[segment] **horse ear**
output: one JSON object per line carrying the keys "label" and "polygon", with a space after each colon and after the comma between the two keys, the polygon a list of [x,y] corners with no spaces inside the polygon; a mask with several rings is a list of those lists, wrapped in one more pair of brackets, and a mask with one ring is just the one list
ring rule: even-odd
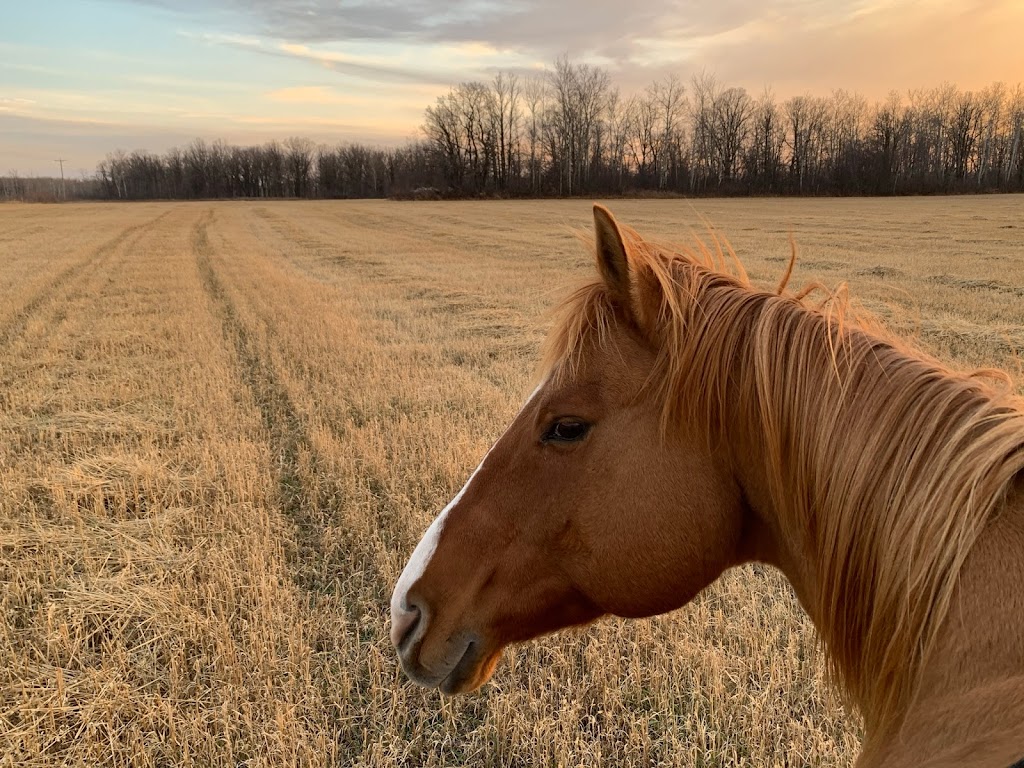
{"label": "horse ear", "polygon": [[594,204],[597,266],[603,280],[611,293],[641,331],[650,332],[653,328],[653,320],[657,313],[658,301],[658,283],[649,268],[637,268],[636,258],[631,258],[630,246],[610,211],[598,204]]}
{"label": "horse ear", "polygon": [[597,267],[601,276],[611,293],[628,307],[630,302],[630,272],[627,248],[619,228],[611,212],[603,206],[595,204],[593,209],[595,226]]}

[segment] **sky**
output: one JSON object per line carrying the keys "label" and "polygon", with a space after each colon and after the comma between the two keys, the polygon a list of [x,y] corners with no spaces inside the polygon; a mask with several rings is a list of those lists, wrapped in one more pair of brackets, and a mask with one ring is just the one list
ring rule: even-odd
{"label": "sky", "polygon": [[1011,85],[1024,82],[1024,0],[541,0],[0,0],[0,174],[57,175],[59,157],[68,176],[92,175],[98,161],[114,149],[161,152],[200,137],[247,145],[296,135],[327,143],[354,142],[393,146],[419,137],[424,109],[459,81],[491,79],[500,69],[526,75],[542,73],[559,55],[605,68],[626,96],[671,73],[687,80],[702,69],[757,96],[768,86],[781,99],[806,93],[824,95],[841,87],[877,100],[890,92],[933,87],[949,81],[971,91],[1001,80]]}

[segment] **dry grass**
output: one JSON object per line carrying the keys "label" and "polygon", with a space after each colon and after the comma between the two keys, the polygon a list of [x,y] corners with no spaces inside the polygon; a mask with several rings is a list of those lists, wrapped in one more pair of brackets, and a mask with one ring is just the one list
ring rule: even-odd
{"label": "dry grass", "polygon": [[[737,570],[681,612],[651,621],[605,621],[585,631],[537,641],[510,654],[491,685],[478,695],[447,701],[404,682],[388,643],[386,606],[391,586],[427,522],[457,489],[527,393],[548,307],[592,266],[572,233],[589,225],[589,205],[583,202],[408,204],[374,202],[3,206],[0,217],[0,765],[635,765],[850,765],[858,743],[856,723],[826,690],[812,629],[781,577],[761,567]],[[835,201],[614,202],[619,218],[658,238],[679,239],[702,213],[727,232],[757,282],[775,284],[793,231],[804,257],[794,280],[849,281],[855,295],[941,356],[962,364],[1012,366],[1024,343],[1024,271],[1019,197]]]}

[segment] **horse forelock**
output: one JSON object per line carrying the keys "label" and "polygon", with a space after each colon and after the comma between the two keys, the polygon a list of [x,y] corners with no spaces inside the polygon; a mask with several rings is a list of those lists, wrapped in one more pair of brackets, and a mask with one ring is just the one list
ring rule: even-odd
{"label": "horse forelock", "polygon": [[[784,524],[812,531],[818,594],[811,608],[825,647],[830,671],[874,724],[893,724],[915,693],[923,664],[950,609],[960,571],[976,539],[1024,465],[1024,407],[1006,379],[1001,387],[975,374],[954,371],[893,336],[869,315],[851,310],[845,287],[830,291],[817,284],[787,293],[792,261],[775,293],[755,289],[728,243],[711,230],[710,246],[697,238],[693,247],[675,250],[657,247],[623,226],[634,270],[648,270],[660,292],[650,334],[658,356],[649,389],[660,401],[664,429],[671,430],[685,423],[703,425],[712,441],[729,429],[743,428],[763,452],[774,508]],[[560,379],[574,375],[591,347],[613,345],[623,314],[601,281],[578,288],[560,307],[544,352],[544,374]]]}

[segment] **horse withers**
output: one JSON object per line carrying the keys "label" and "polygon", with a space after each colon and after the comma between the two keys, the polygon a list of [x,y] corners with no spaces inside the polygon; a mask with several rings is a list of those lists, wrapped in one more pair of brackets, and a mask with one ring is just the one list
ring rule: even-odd
{"label": "horse withers", "polygon": [[730,567],[756,560],[781,568],[817,627],[834,677],[863,715],[865,735],[859,766],[1006,766],[1024,754],[1024,407],[1009,387],[984,376],[953,371],[848,311],[843,292],[812,305],[806,292],[786,293],[786,278],[775,293],[752,288],[739,262],[717,243],[679,252],[661,249],[616,222],[606,209],[595,205],[597,277],[567,298],[546,343],[542,381],[463,487],[425,533],[396,585],[391,602],[391,638],[410,679],[449,694],[474,690],[490,678],[505,646],[607,615],[646,617],[680,608]]}

